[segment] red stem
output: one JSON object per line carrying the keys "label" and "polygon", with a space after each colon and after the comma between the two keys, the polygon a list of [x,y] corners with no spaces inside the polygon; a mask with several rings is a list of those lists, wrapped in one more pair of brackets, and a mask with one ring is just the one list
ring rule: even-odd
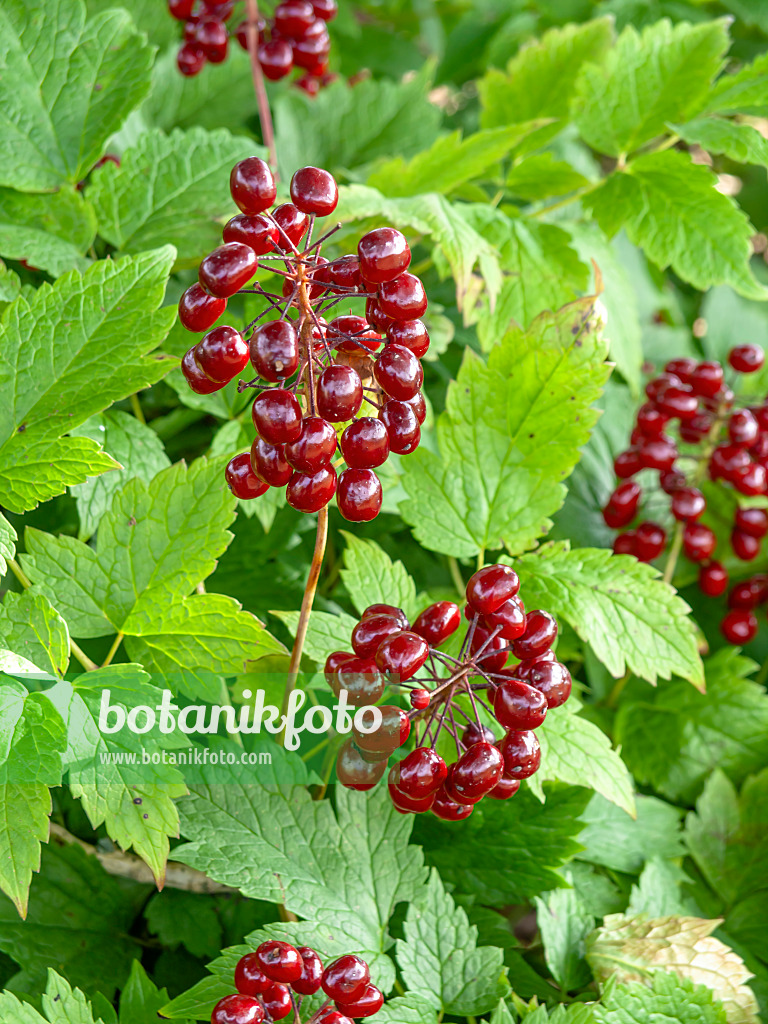
{"label": "red stem", "polygon": [[268,151],[268,163],[275,177],[278,178],[277,159],[272,118],[261,66],[258,59],[258,23],[259,17],[258,0],[246,0],[247,6],[247,20],[246,31],[253,83],[256,96],[263,141]]}

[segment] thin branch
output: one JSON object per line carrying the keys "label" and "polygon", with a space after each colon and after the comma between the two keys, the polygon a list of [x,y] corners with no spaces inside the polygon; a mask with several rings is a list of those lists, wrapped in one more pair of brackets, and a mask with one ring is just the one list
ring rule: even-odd
{"label": "thin branch", "polygon": [[259,19],[258,0],[246,0],[247,19],[246,32],[254,89],[256,96],[263,141],[268,151],[268,163],[277,179],[278,174],[277,167],[277,158],[272,118],[261,66],[258,59],[258,39],[259,35],[258,24]]}

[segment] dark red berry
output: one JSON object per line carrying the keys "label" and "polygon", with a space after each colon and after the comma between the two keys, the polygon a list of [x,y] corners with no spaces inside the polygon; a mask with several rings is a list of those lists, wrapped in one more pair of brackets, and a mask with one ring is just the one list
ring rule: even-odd
{"label": "dark red berry", "polygon": [[259,1001],[253,996],[241,994],[232,994],[225,997],[215,1004],[211,1017],[211,1024],[261,1024],[265,1015],[264,1009]]}
{"label": "dark red berry", "polygon": [[249,343],[251,361],[256,371],[261,378],[273,383],[291,376],[295,373],[298,367],[299,355],[298,337],[294,326],[289,321],[272,321],[262,325],[253,334]]}
{"label": "dark red berry", "polygon": [[617,529],[626,525],[635,517],[641,493],[640,487],[636,482],[628,480],[618,486],[610,496],[603,512],[604,520],[609,527]]}
{"label": "dark red berry", "polygon": [[312,6],[316,18],[326,21],[333,20],[338,12],[337,0],[312,0]]}
{"label": "dark red berry", "polygon": [[292,981],[292,987],[296,993],[303,995],[311,995],[320,989],[323,967],[320,958],[316,951],[309,947],[301,946],[297,948],[302,960],[302,972],[299,978]]}
{"label": "dark red berry", "polygon": [[[305,214],[315,214],[322,217],[330,215],[336,207],[338,202],[338,188],[335,179],[328,171],[312,166],[307,166],[296,171],[293,176],[290,187],[291,198],[295,206]],[[276,17],[279,7],[275,12]]]}
{"label": "dark red berry", "polygon": [[259,945],[256,951],[256,957],[263,973],[273,982],[290,983],[298,979],[301,975],[303,966],[301,956],[296,948],[289,944],[278,940],[269,940]]}
{"label": "dark red berry", "polygon": [[221,383],[226,383],[243,370],[248,363],[248,346],[240,333],[231,327],[221,326],[213,329],[204,336],[195,348],[195,358],[202,371],[212,380]]}
{"label": "dark red berry", "polygon": [[265,255],[274,251],[277,245],[279,234],[278,230],[274,223],[263,214],[238,214],[229,221],[223,230],[223,239],[225,243],[236,242],[249,246],[257,255]]}
{"label": "dark red berry", "polygon": [[364,995],[366,989],[370,982],[370,976],[368,966],[360,957],[349,954],[337,959],[325,968],[322,978],[322,988],[326,995],[334,1001],[345,1002],[353,1002]]}
{"label": "dark red berry", "polygon": [[710,414],[701,412],[685,421],[680,423],[680,436],[683,441],[693,444],[699,444],[710,432],[714,421]]}
{"label": "dark red berry", "polygon": [[253,156],[238,162],[233,168],[230,175],[230,192],[237,206],[245,214],[260,214],[267,210],[273,203],[276,197],[276,188],[272,173],[267,163],[259,157]]}
{"label": "dark red berry", "polygon": [[747,344],[735,347],[729,352],[728,359],[729,363],[734,370],[743,373],[753,373],[760,369],[763,365],[765,356],[763,350],[760,346],[752,344]]}
{"label": "dark red berry", "polygon": [[485,672],[496,672],[501,671],[506,663],[509,653],[509,644],[501,635],[492,636],[490,632],[482,627],[476,625],[470,645],[470,652],[474,657],[474,659]]}
{"label": "dark red berry", "polygon": [[743,561],[751,561],[759,554],[761,543],[759,539],[736,528],[732,530],[730,540],[733,551],[737,558]]}
{"label": "dark red berry", "polygon": [[212,295],[222,298],[228,298],[250,281],[258,267],[257,257],[251,248],[241,243],[232,242],[220,246],[202,260],[199,270],[199,280],[204,289]]}
{"label": "dark red berry", "polygon": [[287,39],[275,38],[262,43],[258,46],[257,55],[258,61],[266,78],[275,82],[289,74],[293,66],[293,50]]}
{"label": "dark red berry", "polygon": [[286,500],[291,507],[300,512],[309,513],[317,512],[331,501],[336,491],[337,483],[337,476],[333,467],[327,466],[312,474],[306,474],[295,472],[288,483],[286,491]]}
{"label": "dark red berry", "polygon": [[215,64],[223,62],[226,58],[228,50],[228,33],[226,27],[222,21],[215,17],[203,17],[197,22],[195,30],[195,42],[203,51],[208,61]]}
{"label": "dark red berry", "polygon": [[302,413],[300,405],[292,392],[283,389],[273,388],[262,392],[255,400],[252,407],[252,419],[259,436],[270,444],[276,445],[290,443],[298,439],[301,434],[302,424]]}
{"label": "dark red berry", "polygon": [[474,807],[472,804],[462,804],[450,798],[442,786],[437,792],[431,810],[438,818],[448,821],[459,821],[464,820],[472,814]]}
{"label": "dark red berry", "polygon": [[495,612],[509,599],[513,597],[518,593],[520,584],[518,576],[510,567],[500,564],[496,564],[482,568],[475,572],[468,582],[466,588],[467,600],[474,610],[484,615]]}
{"label": "dark red berry", "polygon": [[757,633],[758,623],[756,617],[750,610],[736,609],[728,612],[721,622],[721,630],[726,640],[731,644],[740,646],[750,642],[754,639]]}
{"label": "dark red berry", "polygon": [[407,796],[418,799],[433,793],[441,786],[447,776],[448,769],[443,759],[430,747],[417,747],[391,768],[389,779],[390,783]]}
{"label": "dark red berry", "polygon": [[363,791],[371,789],[378,783],[385,771],[387,762],[383,760],[372,762],[365,760],[352,740],[348,739],[341,747],[337,756],[336,765],[336,771],[339,782],[347,788]]}
{"label": "dark red berry", "polygon": [[401,623],[396,617],[386,614],[365,617],[352,630],[351,640],[353,648],[358,656],[362,658],[373,658],[380,644],[386,637],[403,631]]}
{"label": "dark red berry", "polygon": [[508,679],[500,683],[496,689],[493,706],[495,715],[499,723],[507,730],[520,731],[536,729],[544,720],[548,706],[546,698],[540,691],[527,683],[517,679]]}
{"label": "dark red berry", "polygon": [[339,476],[337,503],[341,515],[349,522],[370,522],[380,513],[382,502],[382,487],[379,478],[373,469],[348,468]]}
{"label": "dark red berry", "polygon": [[695,359],[688,357],[678,358],[669,361],[664,368],[665,373],[674,374],[684,383],[689,384],[698,364]]}
{"label": "dark red berry", "polygon": [[290,994],[290,990],[287,985],[280,983],[273,983],[267,991],[263,994],[262,998],[264,1009],[272,1020],[280,1020],[287,1016],[292,1010],[292,1003]]}
{"label": "dark red berry", "polygon": [[379,708],[382,718],[380,726],[374,731],[367,733],[361,733],[357,726],[353,726],[352,734],[356,744],[363,752],[389,754],[406,741],[410,732],[410,720],[407,713],[401,708],[391,705],[384,705]]}
{"label": "dark red berry", "polygon": [[258,957],[256,953],[249,953],[239,960],[235,970],[235,986],[239,994],[251,996],[256,996],[265,992],[273,982],[262,971]]}
{"label": "dark red berry", "polygon": [[391,227],[383,227],[372,230],[362,237],[358,244],[358,252],[361,274],[366,281],[376,284],[394,280],[406,270],[410,263],[411,255],[407,240],[402,233]]}
{"label": "dark red berry", "polygon": [[362,405],[363,394],[362,383],[358,374],[352,367],[344,365],[333,365],[326,368],[320,376],[316,389],[318,413],[330,422],[344,422],[353,418]]}
{"label": "dark red berry", "polygon": [[694,522],[687,522],[683,534],[683,550],[686,557],[690,560],[696,562],[701,562],[710,558],[716,546],[716,537],[712,530],[700,523]]}
{"label": "dark red berry", "polygon": [[396,454],[408,454],[416,449],[419,443],[421,434],[420,425],[414,410],[410,405],[398,400],[390,399],[379,412],[378,417],[386,427],[390,446],[390,451]]}
{"label": "dark red berry", "polygon": [[640,561],[649,562],[659,556],[663,550],[666,542],[666,534],[662,527],[650,520],[639,524],[634,532],[634,553]]}
{"label": "dark red berry", "polygon": [[736,511],[734,520],[734,524],[737,529],[758,539],[762,539],[768,532],[768,514],[765,510],[757,508],[743,508]]}
{"label": "dark red berry", "polygon": [[410,698],[411,707],[416,710],[420,711],[426,709],[429,705],[431,698],[430,691],[423,688],[417,688],[411,691]]}
{"label": "dark red berry", "polygon": [[556,620],[546,611],[534,610],[527,614],[525,632],[511,644],[513,654],[520,660],[534,658],[542,654],[552,646],[557,636],[558,628]]}
{"label": "dark red berry", "polygon": [[410,349],[417,358],[422,358],[429,349],[430,340],[426,325],[419,319],[406,321],[392,321],[386,331],[389,342]]}
{"label": "dark red berry", "polygon": [[384,464],[390,452],[388,432],[380,420],[372,417],[362,417],[353,421],[343,432],[340,443],[341,450],[348,467],[360,469],[372,469]]}
{"label": "dark red berry", "polygon": [[269,485],[257,477],[252,468],[249,453],[244,453],[234,457],[228,464],[225,471],[225,479],[232,493],[238,498],[246,500],[258,497],[268,491]]}
{"label": "dark red berry", "polygon": [[696,519],[702,515],[706,507],[706,499],[700,490],[690,487],[677,489],[671,496],[671,511],[676,520],[685,522],[691,520]]}
{"label": "dark red berry", "polygon": [[516,640],[525,633],[527,626],[527,619],[522,601],[516,596],[508,600],[496,611],[483,617],[482,624],[489,631],[500,629],[499,636],[508,641]]}
{"label": "dark red berry", "polygon": [[296,66],[312,71],[327,60],[330,50],[330,38],[323,22],[319,20],[313,23],[301,39],[294,42],[292,47],[293,61]]}
{"label": "dark red berry", "polygon": [[320,416],[305,416],[302,421],[301,432],[296,440],[285,445],[285,459],[297,472],[311,475],[328,466],[336,450],[337,444],[336,432],[329,422]]}
{"label": "dark red berry", "polygon": [[616,476],[623,480],[632,477],[643,468],[643,464],[640,458],[639,452],[633,448],[619,454],[614,460],[613,468]]}
{"label": "dark red berry", "polygon": [[360,619],[364,619],[374,615],[385,614],[396,617],[404,630],[410,629],[410,622],[402,609],[389,604],[379,603],[374,603],[366,608]]}
{"label": "dark red berry", "polygon": [[417,319],[425,313],[428,303],[425,291],[421,279],[406,271],[393,280],[382,283],[378,289],[378,304],[383,313],[395,320],[410,320]]}
{"label": "dark red berry", "polygon": [[376,298],[370,297],[366,300],[365,315],[366,319],[371,326],[382,332],[386,332],[395,321],[382,311]]}
{"label": "dark red berry", "polygon": [[634,555],[636,550],[636,534],[633,529],[616,537],[613,544],[613,553],[619,555]]}
{"label": "dark red berry", "polygon": [[186,77],[193,77],[200,73],[207,61],[205,54],[201,48],[196,44],[191,42],[187,42],[180,47],[177,56],[177,67],[181,74]]}
{"label": "dark red berry", "polygon": [[698,410],[698,397],[688,385],[681,384],[680,386],[669,386],[661,390],[656,400],[659,409],[668,416],[682,420],[688,420],[695,416]]}
{"label": "dark red berry", "polygon": [[258,436],[254,441],[251,448],[251,463],[254,473],[263,481],[273,487],[281,487],[287,484],[293,472],[285,457],[283,445],[271,445]]}
{"label": "dark red berry", "polygon": [[752,610],[768,598],[768,577],[762,573],[734,586],[728,596],[728,607],[734,609],[745,609]]}
{"label": "dark red berry", "polygon": [[446,791],[460,802],[475,802],[495,787],[501,779],[504,768],[504,758],[497,747],[483,740],[469,747],[453,765],[446,786]]}
{"label": "dark red berry", "polygon": [[706,361],[698,364],[691,375],[690,384],[695,394],[705,397],[714,397],[721,389],[724,375],[722,366],[716,362]]}
{"label": "dark red berry", "polygon": [[186,20],[191,16],[195,0],[168,0],[168,4],[169,12],[173,18],[182,21]]}
{"label": "dark red berry", "polygon": [[435,792],[423,798],[415,799],[404,794],[393,785],[389,783],[388,787],[391,800],[396,809],[403,814],[410,813],[424,813],[432,808],[435,798]]}
{"label": "dark red berry", "polygon": [[768,482],[768,474],[762,465],[755,463],[750,464],[734,472],[731,477],[734,486],[738,492],[748,496],[756,496],[765,493]]}
{"label": "dark red berry", "polygon": [[641,432],[648,437],[653,437],[661,435],[669,420],[669,416],[665,415],[653,403],[645,403],[638,411],[636,419],[637,425]]}
{"label": "dark red berry", "polygon": [[[562,705],[568,700],[572,689],[572,680],[571,675],[566,666],[555,660],[549,662],[542,659],[534,661],[525,676],[525,681],[543,694],[549,708],[554,708]],[[521,674],[522,663],[511,671],[517,675]]]}
{"label": "dark red berry", "polygon": [[195,356],[197,345],[187,351],[182,360],[181,369],[187,383],[196,394],[211,394],[225,387],[227,382],[214,382],[203,372],[197,363]]}
{"label": "dark red berry", "polygon": [[273,216],[279,230],[279,238],[278,245],[280,249],[287,251],[291,249],[289,242],[297,247],[308,229],[309,217],[292,204],[284,204],[275,209]]}
{"label": "dark red berry", "polygon": [[729,579],[727,569],[720,563],[716,561],[700,568],[698,580],[699,586],[701,590],[706,596],[715,597],[722,595],[727,588]]}
{"label": "dark red berry", "polygon": [[495,736],[492,730],[486,726],[474,722],[470,722],[464,731],[461,738],[465,746],[468,747],[478,742],[486,742],[495,744],[496,740]]}
{"label": "dark red berry", "polygon": [[546,662],[554,663],[557,659],[553,650],[549,649],[542,654],[534,658],[524,659],[517,665],[512,668],[505,670],[504,674],[512,678],[518,678],[530,682],[530,675],[537,666]]}
{"label": "dark red berry", "polygon": [[678,455],[678,450],[672,442],[663,438],[651,439],[642,442],[638,448],[638,456],[642,468],[664,471],[671,470]]}
{"label": "dark red berry", "polygon": [[651,402],[655,403],[663,391],[669,387],[679,387],[682,383],[681,379],[674,373],[664,372],[652,379],[646,384],[645,391],[648,398]]}
{"label": "dark red berry", "polygon": [[281,36],[297,39],[304,35],[315,20],[314,12],[311,4],[306,0],[284,0],[275,7],[273,14],[275,28]]}
{"label": "dark red berry", "polygon": [[730,440],[735,444],[744,445],[751,445],[757,439],[760,427],[757,420],[749,409],[737,409],[731,415],[728,424],[728,432]]}
{"label": "dark red berry", "polygon": [[424,664],[429,654],[429,645],[422,637],[411,631],[404,631],[396,635],[386,638],[377,650],[375,657],[377,666],[385,673],[397,676],[400,682],[404,682],[411,678]]}
{"label": "dark red berry", "polygon": [[447,601],[440,601],[429,606],[418,616],[413,625],[413,631],[423,637],[431,647],[438,647],[460,627],[461,615],[459,607],[455,603]]}
{"label": "dark red berry", "polygon": [[199,283],[195,283],[183,294],[179,304],[179,318],[182,324],[187,330],[198,333],[208,330],[225,311],[227,304],[226,299],[216,297],[208,294]]}
{"label": "dark red berry", "polygon": [[530,731],[509,732],[501,744],[501,752],[504,758],[504,774],[509,777],[520,780],[532,776],[539,769],[541,758],[541,752],[539,744],[534,732]]}
{"label": "dark red berry", "polygon": [[510,798],[516,794],[520,787],[520,781],[516,779],[510,778],[503,775],[496,787],[487,794],[488,797],[498,800],[505,800]]}
{"label": "dark red berry", "polygon": [[410,349],[394,344],[387,344],[377,359],[374,368],[374,375],[379,385],[388,396],[397,400],[404,401],[415,396],[423,384],[423,370],[420,362]]}
{"label": "dark red berry", "polygon": [[381,698],[384,688],[384,682],[374,660],[367,658],[354,657],[341,663],[338,669],[336,677],[338,692],[346,689],[348,702],[354,706],[359,707],[374,704]]}
{"label": "dark red berry", "polygon": [[366,1018],[375,1015],[382,1008],[384,1000],[383,994],[376,986],[369,984],[362,995],[353,1002],[346,1002],[336,1001],[336,1005],[339,1011],[348,1017],[356,1019]]}

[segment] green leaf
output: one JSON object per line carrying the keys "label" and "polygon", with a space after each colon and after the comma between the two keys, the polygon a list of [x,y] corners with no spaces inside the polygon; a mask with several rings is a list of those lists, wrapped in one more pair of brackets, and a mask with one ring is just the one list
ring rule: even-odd
{"label": "green leaf", "polygon": [[403,927],[404,939],[397,940],[397,958],[405,983],[410,991],[429,1000],[438,1011],[462,1016],[478,1014],[493,1009],[508,990],[503,960],[503,950],[495,947],[477,947],[477,928],[470,925],[465,910],[455,905],[454,900],[445,890],[437,872],[433,869],[426,886],[409,906]]}
{"label": "green leaf", "polygon": [[698,145],[707,152],[725,155],[730,159],[740,163],[768,166],[768,141],[751,125],[730,121],[720,118],[699,118],[682,125],[669,125],[686,143]]}
{"label": "green leaf", "polygon": [[80,193],[67,188],[53,194],[33,195],[4,188],[0,190],[0,255],[12,260],[23,260],[55,277],[71,269],[85,270],[88,264],[84,255],[92,244],[96,234],[96,216],[90,204],[84,201]]}
{"label": "green leaf", "polygon": [[652,857],[646,863],[636,883],[632,888],[627,914],[632,915],[644,914],[649,917],[662,917],[686,912],[686,907],[680,893],[681,883],[687,881],[687,876],[683,870],[675,864],[660,857]]}
{"label": "green leaf", "polygon": [[408,162],[399,156],[377,167],[366,183],[389,197],[414,196],[424,192],[448,193],[462,184],[480,177],[487,172],[531,132],[542,126],[542,120],[534,120],[523,124],[477,132],[462,140],[461,133],[457,131],[437,139],[429,148],[419,153]]}
{"label": "green leaf", "polygon": [[747,678],[756,666],[733,649],[725,648],[704,662],[707,693],[699,693],[678,679],[662,684],[655,692],[640,684],[632,684],[624,694],[616,721],[616,739],[621,743],[624,758],[638,780],[674,800],[692,802],[711,772],[719,768],[739,784],[749,773],[759,770],[768,760],[768,698],[763,687]]}
{"label": "green leaf", "polygon": [[[595,928],[594,918],[589,914],[573,888],[553,890],[534,900],[537,913],[537,925],[542,938],[547,966],[563,992],[572,991],[588,983],[590,979],[590,972],[585,960],[585,941],[588,934]],[[570,875],[566,875],[566,881],[571,881]]]}
{"label": "green leaf", "polygon": [[725,74],[718,79],[707,101],[707,111],[727,113],[747,112],[760,114],[765,112],[768,107],[768,54],[762,53],[734,74]]}
{"label": "green leaf", "polygon": [[591,788],[631,815],[635,815],[634,787],[631,775],[619,755],[612,747],[609,737],[595,724],[577,714],[579,706],[574,698],[565,705],[548,711],[546,719],[537,733],[542,748],[542,765],[537,777]]}
{"label": "green leaf", "polygon": [[661,971],[673,972],[681,979],[706,986],[725,1009],[725,1017],[729,1024],[759,1024],[756,998],[746,983],[751,976],[740,957],[727,946],[710,935],[720,922],[691,917],[675,916],[650,919],[617,914],[606,917],[603,924],[588,939],[587,959],[598,982],[603,984],[611,977],[619,984],[639,982],[652,989],[654,975]]}
{"label": "green leaf", "polygon": [[[304,656],[320,664],[324,663],[328,656],[336,651],[349,649],[351,633],[358,620],[345,613],[332,614],[315,610],[311,615],[304,647]],[[295,636],[300,612],[288,611],[273,611],[270,613],[282,622],[293,636]]]}
{"label": "green leaf", "polygon": [[628,556],[617,556],[604,549],[569,549],[567,543],[555,543],[534,554],[524,556],[514,565],[520,573],[527,605],[547,608],[554,616],[564,618],[589,645],[599,659],[617,679],[628,669],[651,682],[677,674],[703,687],[704,672],[688,607],[677,595],[673,588],[659,579],[659,571]]}
{"label": "green leaf", "polygon": [[386,603],[401,607],[410,619],[416,616],[416,585],[401,561],[394,562],[375,541],[359,539],[353,534],[344,531],[346,546],[344,552],[344,566],[340,575],[355,609],[360,615],[370,605],[376,603]]}
{"label": "green leaf", "polygon": [[95,856],[89,856],[75,845],[61,846],[54,840],[43,849],[42,871],[33,879],[27,918],[22,922],[10,900],[0,898],[0,949],[19,964],[22,972],[14,976],[13,987],[22,993],[44,988],[48,968],[60,969],[72,983],[88,993],[98,990],[111,997],[119,981],[127,976],[132,960],[141,954],[141,948],[129,935],[130,928],[147,895],[148,887],[107,876]]}
{"label": "green leaf", "polygon": [[[12,992],[6,991],[0,994],[0,1014],[3,1020],[17,1024],[102,1024],[100,1018],[94,1018],[92,1005],[78,988],[72,989],[65,979],[49,968],[46,991],[42,998],[44,1018],[30,1002],[20,1002]],[[145,1024],[145,1021],[136,1021],[135,1024]]]}
{"label": "green leaf", "polygon": [[576,855],[582,860],[628,874],[639,874],[647,860],[656,856],[669,860],[685,855],[680,833],[681,811],[653,797],[638,795],[636,799],[637,817],[632,819],[599,794],[595,794],[581,816],[586,825],[578,839],[585,849]]}
{"label": "green leaf", "polygon": [[664,134],[667,121],[683,122],[700,110],[711,83],[721,68],[724,55],[729,46],[726,18],[694,25],[683,22],[673,26],[669,19],[662,19],[639,34],[631,24],[627,26],[600,63],[585,63],[578,80],[574,100],[575,120],[585,141],[596,151],[616,157],[634,151],[657,136]]}
{"label": "green leaf", "polygon": [[413,993],[408,993],[404,996],[400,996],[387,1000],[377,1015],[380,1024],[437,1024],[437,1012],[431,1001]]}
{"label": "green leaf", "polygon": [[167,334],[174,310],[159,310],[173,257],[170,247],[131,258],[96,263],[82,277],[76,271],[59,278],[53,286],[44,285],[29,299],[22,296],[5,310],[0,326],[0,385],[8,395],[0,411],[0,500],[13,511],[20,512],[36,507],[37,502],[63,492],[65,485],[80,483],[93,472],[103,472],[118,465],[89,438],[61,438],[97,411],[158,380],[166,370],[167,356],[149,354]]}
{"label": "green leaf", "polygon": [[537,318],[527,332],[511,331],[491,353],[487,365],[468,349],[455,382],[449,385],[445,411],[438,417],[437,432],[440,455],[421,448],[404,463],[403,485],[409,497],[399,508],[422,546],[458,557],[472,557],[482,550],[493,550],[505,545],[513,553],[531,546],[551,525],[550,516],[561,506],[565,496],[563,481],[572,469],[598,415],[590,409],[610,371],[604,364],[605,345],[590,321],[594,300],[590,298]]}
{"label": "green leaf", "polygon": [[135,30],[127,11],[112,9],[86,22],[85,4],[80,0],[8,0],[0,11],[0,62],[14,88],[7,90],[0,118],[0,132],[5,144],[0,184],[27,191],[53,190],[65,181],[76,185],[103,154],[105,143],[149,91],[152,51]]}
{"label": "green leaf", "polygon": [[[521,48],[508,64],[505,72],[492,69],[477,83],[482,106],[481,125],[486,129],[508,125],[534,118],[548,117],[566,120],[569,112],[569,101],[580,69],[586,60],[599,60],[611,43],[613,27],[611,18],[602,18],[579,25],[570,25],[549,30],[540,38]],[[555,124],[530,138],[530,148],[534,149],[560,130],[561,124]]]}
{"label": "green leaf", "polygon": [[20,279],[16,273],[8,269],[5,264],[0,261],[0,308],[1,313],[7,304],[15,300],[19,295],[21,291],[21,283]]}
{"label": "green leaf", "polygon": [[152,897],[145,911],[145,917],[150,931],[158,937],[163,945],[175,948],[182,944],[197,958],[212,958],[218,956],[222,943],[222,925],[213,898],[179,890],[167,889]]}
{"label": "green leaf", "polygon": [[[589,798],[589,792],[581,788],[544,783],[545,803],[537,799],[528,787],[523,787],[511,800],[488,807],[482,803],[475,806],[472,816],[463,823],[460,829],[425,815],[418,818],[415,827],[415,839],[424,846],[428,862],[438,869],[444,882],[455,887],[458,893],[471,894],[477,903],[494,906],[524,902],[545,890],[564,885],[559,869],[580,850],[577,838],[585,824],[580,819]],[[632,820],[622,811],[616,810],[617,816],[632,824]]]}
{"label": "green leaf", "polygon": [[21,594],[7,593],[0,608],[0,646],[23,658],[42,671],[63,677],[69,662],[69,636],[66,623],[44,595],[25,592]]}
{"label": "green leaf", "polygon": [[[148,976],[138,960],[134,960],[131,965],[130,975],[120,994],[120,1024],[152,1024],[159,1016],[159,1011],[167,1002],[167,993],[165,988],[159,989]],[[186,896],[191,894],[174,892],[173,895]],[[201,926],[190,923],[190,928],[198,928]]]}
{"label": "green leaf", "polygon": [[566,195],[589,184],[589,180],[565,161],[555,159],[549,150],[542,153],[529,156],[513,165],[507,177],[507,187],[512,195],[531,201],[537,201],[547,197]]}
{"label": "green leaf", "polygon": [[[662,269],[670,266],[684,280],[703,291],[715,284],[729,284],[747,298],[765,299],[765,288],[756,281],[749,266],[751,251],[750,239],[754,231],[745,215],[730,198],[717,191],[717,177],[705,166],[692,163],[689,154],[668,150],[637,157],[622,171],[612,174],[584,200],[606,233],[612,235],[623,225],[632,243],[641,247],[649,258]],[[675,217],[668,216],[670,208],[675,209]]]}
{"label": "green leaf", "polygon": [[0,513],[0,576],[4,575],[7,569],[7,562],[15,557],[17,536],[16,531],[4,516]]}
{"label": "green leaf", "polygon": [[647,1024],[650,1020],[656,1024],[726,1024],[727,1018],[725,1011],[710,989],[703,985],[695,985],[690,981],[670,973],[654,972],[648,986],[637,982],[612,986],[606,991],[601,1005],[595,1006],[594,1015],[598,1024]]}
{"label": "green leaf", "polygon": [[222,220],[235,211],[229,188],[229,171],[238,160],[265,151],[248,139],[234,136],[224,129],[208,132],[200,127],[184,132],[178,129],[167,136],[159,130],[148,131],[123,154],[120,167],[110,162],[95,172],[86,194],[98,213],[100,235],[122,252],[135,253],[171,242],[177,250],[176,268],[197,266],[202,256],[220,244]]}
{"label": "green leaf", "polygon": [[100,444],[123,468],[72,487],[72,493],[76,500],[80,522],[80,538],[85,540],[95,532],[103,515],[108,511],[115,493],[136,476],[148,485],[156,474],[170,465],[162,444],[155,431],[141,423],[135,416],[117,410],[110,410],[90,418],[73,432]]}

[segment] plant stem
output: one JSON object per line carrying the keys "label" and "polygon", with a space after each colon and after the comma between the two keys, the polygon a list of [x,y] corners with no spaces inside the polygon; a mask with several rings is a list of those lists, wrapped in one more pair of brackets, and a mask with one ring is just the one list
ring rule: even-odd
{"label": "plant stem", "polygon": [[258,21],[259,17],[258,0],[246,0],[247,23],[246,31],[252,76],[257,103],[263,141],[268,151],[268,163],[277,179],[277,159],[272,118],[265,86],[263,73],[258,58]]}
{"label": "plant stem", "polygon": [[102,665],[102,668],[110,665],[124,637],[123,632],[118,632]]}
{"label": "plant stem", "polygon": [[465,592],[465,586],[458,563],[457,559],[452,556],[448,558],[448,564],[452,579],[459,594],[463,596]]}
{"label": "plant stem", "polygon": [[19,564],[16,560],[11,558],[12,559],[7,559],[8,566],[23,588],[28,589],[33,585],[24,572]]}
{"label": "plant stem", "polygon": [[481,549],[477,557],[477,569],[478,571],[483,568],[485,561],[485,553],[484,549]]}
{"label": "plant stem", "polygon": [[138,395],[137,393],[133,393],[130,397],[130,401],[133,414],[138,421],[144,425],[146,425],[146,420],[141,407]]}

